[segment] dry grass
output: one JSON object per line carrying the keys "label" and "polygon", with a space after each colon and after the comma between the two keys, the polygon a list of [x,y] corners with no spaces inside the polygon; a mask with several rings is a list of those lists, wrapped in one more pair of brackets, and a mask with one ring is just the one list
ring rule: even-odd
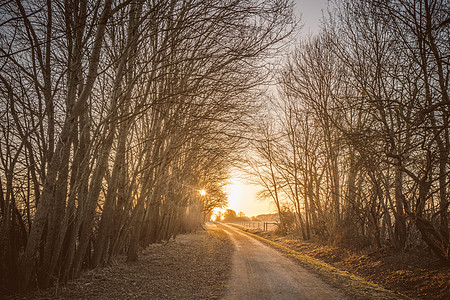
{"label": "dry grass", "polygon": [[227,281],[231,271],[231,257],[233,250],[233,246],[221,230],[216,229],[178,236],[176,240],[163,244],[155,244],[142,251],[138,261],[132,263],[126,262],[124,257],[120,258],[113,266],[86,271],[80,278],[71,281],[65,286],[56,287],[26,295],[17,295],[9,299],[218,299],[224,294]]}
{"label": "dry grass", "polygon": [[303,266],[316,273],[327,282],[340,289],[353,298],[360,299],[409,299],[405,296],[396,294],[376,284],[367,281],[361,277],[355,275],[345,271],[340,270],[323,261],[291,249],[278,243],[264,238],[258,235],[247,232],[256,238],[268,244],[293,258]]}

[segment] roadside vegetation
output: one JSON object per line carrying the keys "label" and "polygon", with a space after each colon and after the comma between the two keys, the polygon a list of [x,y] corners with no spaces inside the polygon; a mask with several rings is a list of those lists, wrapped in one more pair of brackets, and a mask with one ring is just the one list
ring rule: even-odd
{"label": "roadside vegetation", "polygon": [[262,186],[260,196],[273,202],[277,211],[279,225],[276,235],[268,235],[269,239],[309,257],[317,258],[337,268],[363,277],[389,289],[418,299],[448,299],[450,295],[450,240],[449,229],[450,171],[450,112],[449,91],[450,11],[448,1],[437,0],[371,1],[345,1],[333,1],[329,11],[324,15],[322,29],[318,34],[299,41],[280,69],[277,79],[277,91],[267,99],[266,112],[255,123],[244,170],[250,180]]}
{"label": "roadside vegetation", "polygon": [[267,101],[266,112],[255,122],[245,168],[250,180],[262,186],[261,197],[271,199],[278,212],[280,225],[279,234],[293,234],[305,241],[317,239],[329,245],[365,252],[385,251],[398,253],[400,259],[404,253],[418,255],[422,259],[442,266],[450,264],[449,206],[450,192],[450,113],[449,90],[450,11],[448,1],[437,0],[371,1],[346,1],[335,1],[324,18],[322,29],[318,34],[297,43],[279,71],[276,91]]}
{"label": "roadside vegetation", "polygon": [[90,270],[85,270],[80,278],[71,281],[65,285],[61,285],[26,294],[16,294],[8,299],[132,299],[219,299],[224,295],[231,270],[231,258],[233,251],[233,247],[226,233],[218,229],[210,229],[206,231],[198,231],[194,233],[180,235],[174,240],[150,245],[141,252],[139,261],[129,263],[124,255],[115,258],[111,265]]}

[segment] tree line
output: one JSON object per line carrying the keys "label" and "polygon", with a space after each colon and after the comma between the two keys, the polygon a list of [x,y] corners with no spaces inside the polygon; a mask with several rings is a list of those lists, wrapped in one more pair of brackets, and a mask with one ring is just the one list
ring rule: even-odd
{"label": "tree line", "polygon": [[[251,143],[251,152],[247,159],[248,170],[264,187],[263,196],[272,199],[279,212],[282,231],[295,231],[304,239],[310,239],[314,235],[330,242],[359,248],[388,246],[400,251],[428,249],[444,262],[448,263],[450,259],[449,220],[450,176],[449,90],[450,16],[449,2],[445,0],[403,0],[383,1],[371,0],[349,1],[335,1],[333,7],[324,18],[323,26],[318,34],[299,42],[286,60],[278,75],[277,91],[267,102],[267,109],[255,123]],[[288,210],[295,212],[295,223],[287,222]]]}
{"label": "tree line", "polygon": [[[213,208],[223,205],[225,198],[222,188],[235,152],[241,147],[239,129],[248,122],[260,84],[266,80],[268,71],[263,62],[274,54],[280,42],[285,40],[294,27],[291,1],[271,1],[89,0],[29,1],[6,1],[0,5],[0,276],[2,289],[24,290],[30,287],[45,287],[80,275],[81,270],[107,264],[118,254],[126,254],[129,260],[137,259],[138,249],[195,228]],[[207,195],[199,195],[199,189],[206,189]]]}

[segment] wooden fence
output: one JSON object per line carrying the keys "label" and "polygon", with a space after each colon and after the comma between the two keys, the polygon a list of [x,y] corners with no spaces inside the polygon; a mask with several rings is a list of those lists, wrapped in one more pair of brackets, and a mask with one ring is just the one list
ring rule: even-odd
{"label": "wooden fence", "polygon": [[259,229],[265,231],[272,231],[277,229],[279,224],[279,223],[275,222],[271,222],[251,221],[233,221],[235,222],[230,222],[230,223],[247,228]]}

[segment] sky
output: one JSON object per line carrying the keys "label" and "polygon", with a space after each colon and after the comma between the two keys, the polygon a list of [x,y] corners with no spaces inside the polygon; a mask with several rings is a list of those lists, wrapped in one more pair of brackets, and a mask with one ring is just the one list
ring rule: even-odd
{"label": "sky", "polygon": [[[233,209],[237,213],[242,212],[249,217],[261,214],[277,212],[275,206],[269,201],[262,201],[257,199],[256,195],[261,188],[248,183],[237,175],[230,180],[230,185],[227,186],[227,192],[229,196],[229,203],[228,208]],[[307,36],[318,32],[322,15],[322,10],[326,10],[327,6],[328,0],[295,0],[295,12],[298,18],[300,18],[303,27],[300,31],[301,35]]]}
{"label": "sky", "polygon": [[320,23],[322,16],[322,10],[326,11],[329,0],[295,0],[295,12],[298,17],[300,17],[301,23],[304,25],[300,33],[301,34],[306,36],[310,33],[317,33],[319,29]]}

